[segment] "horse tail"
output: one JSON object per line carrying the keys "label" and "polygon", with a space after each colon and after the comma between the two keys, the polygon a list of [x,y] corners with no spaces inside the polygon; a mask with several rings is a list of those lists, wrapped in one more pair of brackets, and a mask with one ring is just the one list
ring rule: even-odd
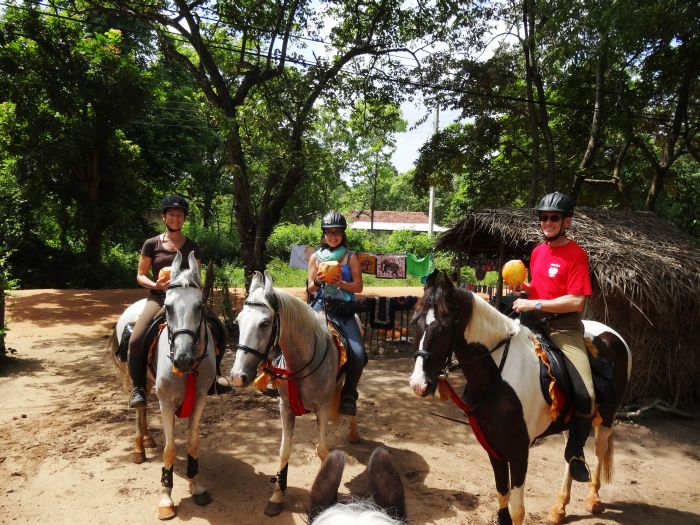
{"label": "horse tail", "polygon": [[607,446],[602,458],[601,459],[601,466],[600,479],[602,483],[611,483],[613,478],[614,449],[614,432],[611,431],[607,438]]}

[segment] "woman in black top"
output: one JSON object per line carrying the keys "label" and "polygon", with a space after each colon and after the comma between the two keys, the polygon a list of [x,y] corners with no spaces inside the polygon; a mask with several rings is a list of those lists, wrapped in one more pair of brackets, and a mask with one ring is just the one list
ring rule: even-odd
{"label": "woman in black top", "polygon": [[145,307],[136,322],[129,342],[128,359],[128,367],[133,386],[129,402],[129,408],[138,408],[146,406],[147,355],[143,345],[145,332],[155,316],[162,307],[170,280],[169,272],[161,276],[160,271],[171,266],[177,251],[181,251],[182,257],[181,270],[188,269],[188,257],[190,252],[194,251],[198,263],[201,268],[201,258],[199,246],[181,232],[188,210],[188,203],[182,196],[170,195],[163,199],[161,207],[162,218],[166,228],[165,232],[145,241],[142,248],[137,273],[137,283],[150,291]]}

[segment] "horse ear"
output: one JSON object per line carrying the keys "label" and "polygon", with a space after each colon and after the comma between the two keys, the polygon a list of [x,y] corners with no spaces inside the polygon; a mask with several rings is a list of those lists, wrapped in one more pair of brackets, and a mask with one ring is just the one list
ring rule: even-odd
{"label": "horse ear", "polygon": [[263,284],[263,276],[260,272],[256,271],[253,275],[249,288],[249,294],[259,287]]}
{"label": "horse ear", "polygon": [[273,286],[273,281],[270,273],[266,270],[264,273],[264,279],[265,283],[264,294],[265,298],[270,304],[274,310],[278,310],[278,304],[277,297],[274,291]]}
{"label": "horse ear", "polygon": [[309,522],[311,522],[315,516],[336,502],[337,496],[337,491],[341,481],[344,468],[344,456],[342,451],[335,449],[330,451],[327,457],[315,479],[311,489],[311,496],[309,516]]}
{"label": "horse ear", "polygon": [[372,491],[376,504],[383,508],[387,513],[400,520],[404,521],[406,516],[406,508],[403,483],[399,474],[391,459],[389,451],[384,447],[380,446],[375,449],[370,458],[368,470]]}
{"label": "horse ear", "polygon": [[439,276],[439,270],[435,269],[426,277],[426,282],[425,286],[428,287],[434,287]]}
{"label": "horse ear", "polygon": [[174,258],[173,262],[171,266],[171,276],[169,280],[174,281],[177,276],[180,272],[180,268],[182,261],[182,253],[178,250]]}
{"label": "horse ear", "polygon": [[188,264],[195,282],[201,289],[202,285],[201,278],[199,269],[199,265],[195,255],[194,251],[191,251],[188,256]]}

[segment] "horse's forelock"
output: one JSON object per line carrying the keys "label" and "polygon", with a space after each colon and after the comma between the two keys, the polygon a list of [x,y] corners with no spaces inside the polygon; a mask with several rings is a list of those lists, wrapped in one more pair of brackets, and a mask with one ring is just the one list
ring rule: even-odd
{"label": "horse's forelock", "polygon": [[170,286],[178,286],[187,287],[191,286],[193,287],[200,288],[196,275],[192,269],[187,269],[177,273],[172,281],[171,280]]}

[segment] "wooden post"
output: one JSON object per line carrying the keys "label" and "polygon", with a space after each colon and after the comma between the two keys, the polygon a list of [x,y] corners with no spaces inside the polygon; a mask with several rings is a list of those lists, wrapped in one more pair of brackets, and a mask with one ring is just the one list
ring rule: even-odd
{"label": "wooden post", "polygon": [[497,269],[498,273],[498,279],[497,283],[496,296],[495,307],[500,311],[501,302],[502,302],[503,283],[503,279],[502,275],[501,270],[505,262],[505,244],[501,238],[499,249]]}

